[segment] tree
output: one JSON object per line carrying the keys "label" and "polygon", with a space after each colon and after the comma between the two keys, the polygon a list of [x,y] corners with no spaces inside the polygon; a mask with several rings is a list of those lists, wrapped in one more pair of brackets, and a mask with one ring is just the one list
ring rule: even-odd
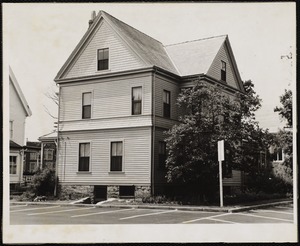
{"label": "tree", "polygon": [[225,161],[223,165],[225,170],[237,169],[249,171],[254,174],[257,170],[257,166],[258,156],[261,150],[265,150],[268,143],[268,132],[261,129],[255,121],[255,117],[254,112],[261,107],[261,100],[255,92],[253,83],[249,80],[244,83],[246,93],[232,96],[225,94],[221,86],[213,85],[197,81],[193,88],[183,90],[179,95],[177,103],[183,114],[179,119],[180,123],[168,131],[166,140],[168,155],[166,162],[168,182],[184,186],[186,190],[199,195],[207,195],[216,193],[218,185],[218,175],[217,142],[222,139],[225,140]]}
{"label": "tree", "polygon": [[292,125],[292,117],[293,119],[292,112],[292,91],[290,90],[286,90],[286,88],[284,94],[280,96],[280,101],[282,105],[283,106],[278,107],[277,105],[274,109],[274,112],[279,112],[279,114],[283,119],[287,121],[287,127],[291,127]]}

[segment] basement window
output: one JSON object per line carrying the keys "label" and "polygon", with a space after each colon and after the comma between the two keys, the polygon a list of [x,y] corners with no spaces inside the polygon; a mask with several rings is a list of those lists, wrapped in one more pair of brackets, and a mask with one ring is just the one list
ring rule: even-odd
{"label": "basement window", "polygon": [[133,186],[120,186],[119,189],[119,196],[120,198],[125,197],[123,198],[128,197],[134,197],[135,193],[135,186],[131,185]]}

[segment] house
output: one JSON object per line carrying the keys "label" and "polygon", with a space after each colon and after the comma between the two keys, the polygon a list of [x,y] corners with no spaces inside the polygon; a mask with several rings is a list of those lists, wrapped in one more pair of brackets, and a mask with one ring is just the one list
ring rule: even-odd
{"label": "house", "polygon": [[15,188],[22,183],[23,179],[23,163],[24,153],[23,148],[25,137],[25,119],[33,114],[32,113],[22,91],[14,74],[11,68],[9,66],[9,125],[10,147],[9,163],[10,167],[10,185],[13,190]]}
{"label": "house", "polygon": [[224,92],[233,97],[237,93],[245,92],[227,35],[207,38],[170,45],[165,45],[108,14],[101,10],[97,15],[93,13],[87,31],[58,73],[54,81],[59,85],[58,162],[57,174],[61,185],[61,194],[80,192],[94,196],[96,200],[104,199],[108,197],[137,197],[163,193],[166,182],[163,166],[166,156],[166,148],[163,132],[178,122],[179,111],[176,105],[176,99],[181,89],[193,86],[196,78],[208,83],[218,84],[224,88]]}
{"label": "house", "polygon": [[23,147],[24,151],[24,159],[23,176],[23,180],[25,185],[26,185],[31,182],[32,178],[32,177],[38,168],[40,168],[41,164],[41,144],[42,143],[38,142],[27,141],[25,146]]}
{"label": "house", "polygon": [[56,166],[56,152],[57,146],[56,148],[57,138],[57,133],[58,132],[54,131],[50,133],[42,136],[38,139],[41,143],[41,168],[47,167],[51,168],[55,168]]}

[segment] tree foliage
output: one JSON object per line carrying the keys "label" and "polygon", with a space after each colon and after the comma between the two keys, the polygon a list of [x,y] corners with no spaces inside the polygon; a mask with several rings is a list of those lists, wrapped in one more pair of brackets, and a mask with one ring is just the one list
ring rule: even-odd
{"label": "tree foliage", "polygon": [[41,195],[53,195],[55,184],[55,170],[51,168],[46,167],[41,170],[42,169],[38,169],[34,175],[32,181],[32,185],[33,191],[36,195],[40,196]]}
{"label": "tree foliage", "polygon": [[167,144],[168,156],[166,163],[167,171],[167,180],[172,183],[195,187],[198,192],[201,192],[200,186],[209,193],[213,192],[207,188],[217,188],[218,172],[217,145],[218,140],[225,140],[225,159],[223,166],[226,176],[226,171],[233,169],[239,169],[254,173],[257,169],[258,156],[261,150],[265,150],[268,143],[268,132],[261,129],[255,119],[254,112],[261,107],[261,100],[255,92],[253,83],[249,80],[244,83],[246,94],[229,95],[225,93],[223,88],[219,86],[197,81],[195,87],[188,89],[184,89],[179,95],[177,102],[179,108],[183,113],[179,120],[181,122],[168,131],[166,140]]}
{"label": "tree foliage", "polygon": [[287,127],[292,127],[292,117],[293,119],[292,110],[292,91],[290,90],[286,90],[286,88],[284,94],[280,96],[280,101],[282,105],[283,106],[278,107],[277,105],[274,109],[274,112],[278,112],[279,114],[282,118],[283,119],[287,121]]}

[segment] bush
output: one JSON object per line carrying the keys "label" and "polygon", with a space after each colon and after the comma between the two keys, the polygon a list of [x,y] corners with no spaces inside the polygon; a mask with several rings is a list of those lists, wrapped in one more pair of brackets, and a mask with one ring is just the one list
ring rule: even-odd
{"label": "bush", "polygon": [[37,170],[37,172],[33,175],[32,182],[32,189],[36,196],[44,196],[53,195],[55,186],[55,170],[51,168],[45,167],[45,168],[41,170]]}
{"label": "bush", "polygon": [[156,196],[154,197],[150,196],[146,196],[142,198],[142,202],[145,203],[150,203],[159,204],[169,202],[169,200],[164,196]]}
{"label": "bush", "polygon": [[35,193],[34,193],[30,191],[26,191],[17,199],[20,201],[33,201],[34,197],[35,197]]}

